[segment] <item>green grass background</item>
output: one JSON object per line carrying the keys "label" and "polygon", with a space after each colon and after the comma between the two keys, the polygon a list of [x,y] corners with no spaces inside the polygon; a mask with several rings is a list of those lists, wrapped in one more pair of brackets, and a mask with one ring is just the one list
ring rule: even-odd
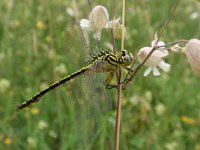
{"label": "green grass background", "polygon": [[[86,77],[67,84],[48,94],[38,103],[31,109],[15,112],[16,106],[39,91],[43,87],[75,71],[79,68],[79,60],[85,59],[84,52],[84,48],[80,41],[81,36],[75,19],[67,13],[67,9],[74,9],[78,19],[87,18],[91,8],[86,1],[52,0],[0,0],[0,142],[0,149],[13,150],[29,150],[33,149],[42,150],[56,149],[63,150],[113,150],[114,136],[115,110],[117,90],[105,90],[102,86],[93,88],[94,84],[102,82],[102,75],[96,75],[92,77],[92,81],[84,81],[91,77]],[[150,75],[146,78],[143,77],[143,73],[146,68],[141,69],[134,80],[127,88],[124,92],[123,98],[120,141],[120,150],[127,150],[200,150],[200,79],[194,75],[184,55],[171,53],[166,61],[172,65],[170,73],[164,73],[159,77],[154,77]],[[155,32],[161,30],[170,14],[172,7],[175,2],[174,0],[130,0],[126,2],[126,26],[127,32],[125,42],[125,48],[134,54],[141,48],[145,46],[149,46],[154,37]],[[181,0],[173,20],[168,27],[162,38],[166,43],[181,39],[189,39],[196,38],[200,39],[200,3],[194,0]],[[111,16],[112,12],[113,1],[108,1],[91,1],[93,7],[98,4],[106,6]],[[121,1],[116,1],[116,16],[121,16]],[[110,34],[103,32],[103,42],[111,42]],[[44,26],[40,28],[36,27],[38,22],[42,22]],[[120,40],[116,40],[117,49],[120,49]],[[164,108],[160,114],[158,109],[160,105]],[[32,111],[37,109],[38,113]],[[199,15],[195,18],[195,14]]]}

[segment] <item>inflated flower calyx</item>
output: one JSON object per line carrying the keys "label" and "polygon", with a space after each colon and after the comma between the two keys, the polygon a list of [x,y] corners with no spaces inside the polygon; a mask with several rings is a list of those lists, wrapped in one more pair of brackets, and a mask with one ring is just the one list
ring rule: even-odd
{"label": "inflated flower calyx", "polygon": [[188,41],[186,45],[185,52],[187,59],[189,62],[191,66],[193,71],[196,75],[200,77],[200,40],[198,39],[192,39]]}
{"label": "inflated flower calyx", "polygon": [[107,24],[109,21],[109,15],[107,10],[104,6],[98,5],[95,7],[94,7],[90,13],[89,18],[90,23],[93,29],[93,30],[97,31],[101,31]]}
{"label": "inflated flower calyx", "polygon": [[102,29],[105,28],[109,21],[109,15],[107,10],[104,6],[98,5],[96,6],[92,9],[92,10],[89,15],[89,19],[81,19],[80,24],[81,28],[86,31],[93,31],[94,33],[93,37],[96,39],[100,40],[101,34]]}

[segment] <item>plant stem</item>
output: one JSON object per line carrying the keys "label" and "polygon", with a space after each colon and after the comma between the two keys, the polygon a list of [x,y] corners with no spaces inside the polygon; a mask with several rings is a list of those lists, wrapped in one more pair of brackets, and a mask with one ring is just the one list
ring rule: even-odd
{"label": "plant stem", "polygon": [[[113,27],[111,27],[111,31],[110,29],[111,33],[112,42],[113,50],[114,54],[118,53],[116,51],[115,41],[114,36]],[[115,18],[116,10],[116,0],[113,0],[113,6],[112,17],[110,18],[114,19]]]}
{"label": "plant stem", "polygon": [[[117,74],[118,84],[118,96],[117,103],[116,116],[115,131],[115,137],[114,150],[119,150],[119,145],[120,129],[121,115],[121,111],[122,95],[122,86],[123,84],[121,82],[121,67],[118,72],[117,70]],[[121,46],[121,50],[125,49],[124,48],[124,30],[125,14],[125,0],[123,0],[122,9],[122,35]]]}
{"label": "plant stem", "polygon": [[156,48],[167,47],[168,46],[175,45],[181,43],[187,43],[189,41],[185,40],[180,40],[170,43],[160,46],[156,46]]}
{"label": "plant stem", "polygon": [[118,85],[118,96],[117,105],[116,116],[115,131],[115,137],[114,150],[119,150],[119,142],[120,128],[121,113],[121,104],[122,90],[122,85],[120,82]]}
{"label": "plant stem", "polygon": [[124,48],[124,31],[125,17],[125,0],[123,0],[123,3],[122,8],[123,6],[122,11],[122,32],[121,45],[121,50],[125,49]]}

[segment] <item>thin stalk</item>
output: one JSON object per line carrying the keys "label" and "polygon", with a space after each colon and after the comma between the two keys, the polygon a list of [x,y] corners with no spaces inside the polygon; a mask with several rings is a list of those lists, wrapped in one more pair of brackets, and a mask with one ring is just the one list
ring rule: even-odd
{"label": "thin stalk", "polygon": [[[114,54],[118,53],[116,52],[116,48],[115,41],[114,34],[112,26],[110,31],[111,31],[112,44],[113,48],[113,50]],[[116,0],[113,0],[113,4],[112,17],[110,17],[114,20],[116,12]]]}
{"label": "thin stalk", "polygon": [[181,43],[187,43],[189,41],[187,40],[177,40],[179,41],[172,42],[161,46],[157,46],[156,48],[160,48],[174,45]]}
{"label": "thin stalk", "polygon": [[122,32],[121,45],[121,50],[125,49],[124,48],[124,28],[125,24],[124,26],[125,22],[125,0],[123,0],[123,3],[122,8],[123,6],[122,11]]}
{"label": "thin stalk", "polygon": [[[115,131],[115,137],[114,150],[119,150],[119,145],[120,129],[121,115],[121,111],[122,95],[122,89],[123,85],[122,87],[123,84],[121,82],[121,67],[118,72],[117,70],[118,84],[118,96],[117,103],[116,116]],[[124,48],[124,30],[125,14],[125,0],[123,0],[122,7],[122,34],[121,49],[122,51]]]}
{"label": "thin stalk", "polygon": [[112,17],[110,18],[114,19],[115,18],[116,10],[116,0],[113,0],[113,6],[112,13]]}
{"label": "thin stalk", "polygon": [[172,20],[175,14],[175,12],[179,3],[180,0],[176,0],[176,2],[173,9],[171,14],[169,18],[164,26],[162,30],[158,36],[158,38],[155,45],[156,46],[159,41],[161,37],[162,36],[169,25],[169,24]]}
{"label": "thin stalk", "polygon": [[114,150],[119,150],[119,142],[120,128],[121,113],[121,104],[122,90],[122,83],[119,83],[118,86],[118,96],[117,107],[116,114],[117,112],[116,117],[115,132],[115,137]]}

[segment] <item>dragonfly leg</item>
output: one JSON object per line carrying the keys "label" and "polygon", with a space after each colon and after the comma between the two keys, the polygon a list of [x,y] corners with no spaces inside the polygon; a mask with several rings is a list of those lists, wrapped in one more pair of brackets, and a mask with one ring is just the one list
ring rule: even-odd
{"label": "dragonfly leg", "polygon": [[133,70],[127,67],[125,69],[129,72],[126,74],[131,75],[133,72]]}
{"label": "dragonfly leg", "polygon": [[110,72],[110,73],[106,79],[105,84],[107,89],[118,88],[118,87],[119,86],[115,85],[110,84],[112,79],[114,75],[114,72]]}
{"label": "dragonfly leg", "polygon": [[131,69],[127,67],[125,69],[128,71],[123,81],[121,82],[123,83],[127,81],[131,80],[131,76],[134,71]]}

